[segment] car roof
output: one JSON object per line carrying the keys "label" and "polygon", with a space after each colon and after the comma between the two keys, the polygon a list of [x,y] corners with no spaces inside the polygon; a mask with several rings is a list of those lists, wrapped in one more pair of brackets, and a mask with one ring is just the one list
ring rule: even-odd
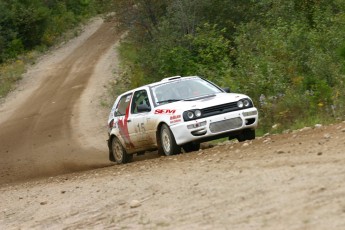
{"label": "car roof", "polygon": [[178,76],[172,76],[174,77],[165,78],[160,81],[145,85],[129,90],[125,92],[118,96],[121,97],[124,95],[135,92],[136,91],[142,89],[144,89],[152,87],[163,84],[170,82],[172,82],[177,81],[183,79],[183,80],[188,79],[200,79],[200,77],[196,76],[188,76],[184,77]]}
{"label": "car roof", "polygon": [[162,84],[170,82],[179,81],[177,80],[194,79],[192,78],[196,79],[196,78],[200,79],[200,77],[196,76],[188,76],[184,77],[178,76],[172,76],[174,77],[165,78],[158,82],[155,82],[147,85],[147,86],[152,87]]}

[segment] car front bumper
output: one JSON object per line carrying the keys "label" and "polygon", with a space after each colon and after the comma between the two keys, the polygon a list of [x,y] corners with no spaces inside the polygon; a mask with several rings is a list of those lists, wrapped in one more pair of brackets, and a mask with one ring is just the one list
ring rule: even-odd
{"label": "car front bumper", "polygon": [[226,113],[213,116],[176,124],[170,126],[171,130],[174,135],[177,144],[182,145],[186,143],[196,141],[200,141],[204,139],[212,139],[212,137],[218,138],[216,136],[231,134],[231,133],[246,129],[255,129],[258,124],[258,112],[256,108],[251,108],[242,110]]}

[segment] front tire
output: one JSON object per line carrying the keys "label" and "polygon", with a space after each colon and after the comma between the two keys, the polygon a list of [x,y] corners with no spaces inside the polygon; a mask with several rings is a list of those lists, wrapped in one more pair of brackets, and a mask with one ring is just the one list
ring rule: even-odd
{"label": "front tire", "polygon": [[171,131],[167,125],[165,124],[164,123],[161,127],[159,134],[160,142],[160,152],[167,156],[169,156],[181,153],[181,147],[177,145],[174,137]]}
{"label": "front tire", "polygon": [[126,150],[123,147],[121,143],[117,137],[114,137],[112,140],[111,148],[114,159],[116,163],[121,164],[129,163],[133,158],[133,155],[131,154],[127,154]]}

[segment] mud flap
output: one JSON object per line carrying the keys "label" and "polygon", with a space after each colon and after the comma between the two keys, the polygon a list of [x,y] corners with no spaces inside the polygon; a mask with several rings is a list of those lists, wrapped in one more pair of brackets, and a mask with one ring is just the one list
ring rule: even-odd
{"label": "mud flap", "polygon": [[109,160],[113,162],[115,162],[115,158],[114,157],[111,146],[113,137],[111,137],[107,140],[109,152]]}

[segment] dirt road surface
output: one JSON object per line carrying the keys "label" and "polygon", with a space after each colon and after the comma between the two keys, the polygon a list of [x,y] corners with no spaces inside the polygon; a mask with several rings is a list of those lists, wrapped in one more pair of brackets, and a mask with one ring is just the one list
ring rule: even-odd
{"label": "dirt road surface", "polygon": [[53,53],[47,55],[37,64],[29,70],[25,79],[27,84],[21,85],[22,90],[11,95],[9,100],[1,107],[0,130],[0,182],[9,182],[64,173],[68,172],[101,167],[109,164],[104,156],[106,135],[103,133],[106,122],[105,115],[96,113],[101,109],[97,94],[104,91],[102,84],[106,84],[106,80],[111,73],[110,63],[115,60],[110,57],[110,52],[114,53],[114,45],[120,36],[114,31],[112,22],[103,23],[101,19],[96,19],[79,38],[75,39]]}
{"label": "dirt road surface", "polygon": [[32,68],[19,88],[0,108],[1,183],[0,188],[0,229],[345,229],[345,123],[307,128],[280,135],[270,135],[245,143],[226,142],[200,151],[168,157],[158,157],[156,153],[134,158],[134,162],[124,165],[108,164],[104,123],[108,112],[99,107],[99,100],[116,61],[116,55],[113,48],[119,36],[112,29],[110,24],[95,19],[81,36],[48,55]]}

